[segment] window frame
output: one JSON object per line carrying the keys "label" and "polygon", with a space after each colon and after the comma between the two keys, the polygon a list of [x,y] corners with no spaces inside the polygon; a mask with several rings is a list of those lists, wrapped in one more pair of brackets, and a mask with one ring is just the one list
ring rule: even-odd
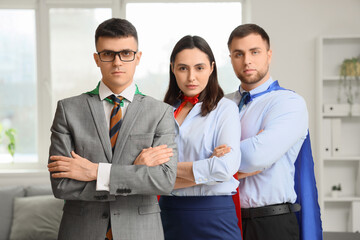
{"label": "window frame", "polygon": [[36,39],[36,60],[37,96],[37,149],[38,161],[34,163],[0,163],[0,173],[18,172],[47,172],[46,166],[48,161],[48,151],[50,144],[50,130],[55,112],[55,106],[52,106],[52,90],[51,67],[50,36],[49,22],[50,18],[49,13],[51,8],[111,8],[113,17],[126,18],[126,4],[131,3],[193,3],[216,2],[240,2],[242,5],[242,23],[250,22],[250,0],[185,0],[181,1],[177,0],[173,1],[169,0],[153,0],[149,1],[145,0],[75,0],[2,0],[0,3],[0,9],[33,9],[35,13]]}

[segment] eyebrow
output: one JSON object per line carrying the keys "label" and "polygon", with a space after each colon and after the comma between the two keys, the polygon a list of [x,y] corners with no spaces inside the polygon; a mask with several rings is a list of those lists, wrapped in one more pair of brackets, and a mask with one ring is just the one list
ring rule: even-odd
{"label": "eyebrow", "polygon": [[[177,66],[189,66],[189,65],[181,63],[177,64],[175,65]],[[207,65],[204,63],[197,63],[199,64],[195,64],[194,66],[198,66]]]}
{"label": "eyebrow", "polygon": [[[123,49],[119,51],[110,50],[110,49],[103,49],[102,51],[99,52],[102,52],[102,51],[109,51],[109,52],[120,52],[120,51],[135,51],[131,49]],[[136,52],[136,51],[135,52]]]}
{"label": "eyebrow", "polygon": [[[255,47],[250,49],[249,50],[249,51],[260,50],[262,49],[259,47]],[[246,51],[240,49],[236,49],[232,52],[242,52],[242,53]]]}
{"label": "eyebrow", "polygon": [[255,48],[251,48],[250,51],[257,50],[261,50],[261,48],[259,47],[253,47]]}
{"label": "eyebrow", "polygon": [[234,53],[241,52],[241,53],[245,51],[239,49],[235,49],[235,50],[231,52]]}

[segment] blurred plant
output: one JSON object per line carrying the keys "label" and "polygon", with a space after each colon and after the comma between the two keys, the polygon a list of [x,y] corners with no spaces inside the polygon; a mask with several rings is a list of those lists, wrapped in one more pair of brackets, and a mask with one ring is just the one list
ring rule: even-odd
{"label": "blurred plant", "polygon": [[7,150],[12,157],[14,156],[15,152],[16,141],[15,139],[16,131],[14,128],[10,128],[5,130],[2,124],[0,122],[0,146],[3,141],[4,137],[4,133],[8,140],[7,149]]}
{"label": "blurred plant", "polygon": [[341,184],[340,183],[337,185],[333,185],[332,187],[332,191],[341,191],[342,187],[341,189]]}
{"label": "blurred plant", "polygon": [[[349,59],[344,59],[344,60],[341,65],[340,70],[340,78],[338,92],[338,96],[337,100],[339,104],[341,100],[341,89],[343,88],[345,94],[346,100],[350,107],[349,115],[351,115],[352,111],[352,104],[353,106],[355,100],[359,95],[359,91],[360,63],[360,59],[358,58],[353,58]],[[356,81],[356,87],[355,91],[353,91],[352,86],[352,81],[353,77]]]}

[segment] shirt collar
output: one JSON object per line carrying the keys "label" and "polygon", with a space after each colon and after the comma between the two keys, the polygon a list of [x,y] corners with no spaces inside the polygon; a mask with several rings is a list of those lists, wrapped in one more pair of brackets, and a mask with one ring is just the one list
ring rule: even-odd
{"label": "shirt collar", "polygon": [[132,102],[136,91],[136,87],[134,82],[132,82],[130,86],[129,86],[120,93],[118,94],[113,93],[103,82],[103,81],[100,82],[99,91],[99,96],[101,100],[103,100],[109,96],[113,94],[116,96],[120,96],[124,97],[127,101]]}
{"label": "shirt collar", "polygon": [[[274,81],[271,76],[267,81],[254,89],[253,88],[250,92],[250,95],[253,95],[267,90],[269,87]],[[245,91],[241,86],[240,84],[239,90],[241,95],[242,95],[244,91],[245,93]]]}

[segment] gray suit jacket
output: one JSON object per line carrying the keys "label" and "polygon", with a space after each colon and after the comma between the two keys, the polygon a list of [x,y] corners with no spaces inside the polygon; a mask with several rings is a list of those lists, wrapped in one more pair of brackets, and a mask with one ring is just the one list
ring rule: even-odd
{"label": "gray suit jacket", "polygon": [[[117,140],[114,153],[112,153],[108,130],[105,120],[103,105],[98,95],[84,94],[59,101],[51,131],[51,138],[50,155],[60,155],[69,157],[72,150],[81,156],[93,162],[112,163],[110,178],[110,192],[104,191],[96,191],[96,181],[85,182],[68,179],[51,179],[54,196],[65,200],[64,211],[59,233],[59,239],[73,240],[103,240],[106,234],[109,218],[111,218],[112,229],[114,240],[138,240],[149,239],[158,240],[164,238],[156,195],[169,194],[173,188],[176,177],[177,155],[177,148],[174,140],[175,136],[173,110],[171,106],[146,96],[135,95],[133,101],[128,106]],[[174,155],[169,162],[155,167],[149,167],[142,165],[133,165],[134,161],[143,148],[165,144],[174,149]]]}

